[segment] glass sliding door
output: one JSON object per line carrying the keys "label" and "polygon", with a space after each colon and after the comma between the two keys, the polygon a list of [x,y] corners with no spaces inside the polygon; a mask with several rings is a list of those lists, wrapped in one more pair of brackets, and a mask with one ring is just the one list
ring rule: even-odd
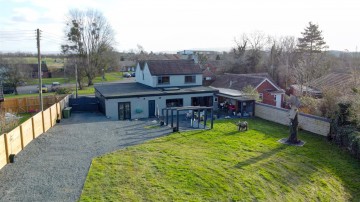
{"label": "glass sliding door", "polygon": [[131,119],[131,107],[130,102],[119,102],[118,105],[118,112],[119,120],[124,120]]}

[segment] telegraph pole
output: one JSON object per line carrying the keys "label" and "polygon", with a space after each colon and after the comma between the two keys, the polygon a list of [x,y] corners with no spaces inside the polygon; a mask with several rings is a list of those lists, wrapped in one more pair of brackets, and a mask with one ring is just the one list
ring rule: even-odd
{"label": "telegraph pole", "polygon": [[75,73],[76,87],[76,98],[78,98],[78,74],[77,67],[77,63],[75,63]]}
{"label": "telegraph pole", "polygon": [[42,78],[41,63],[40,46],[40,30],[38,29],[36,30],[37,34],[37,43],[38,59],[38,73],[39,85],[38,89],[39,87],[39,91],[40,107],[41,111],[43,111],[43,104],[42,87]]}

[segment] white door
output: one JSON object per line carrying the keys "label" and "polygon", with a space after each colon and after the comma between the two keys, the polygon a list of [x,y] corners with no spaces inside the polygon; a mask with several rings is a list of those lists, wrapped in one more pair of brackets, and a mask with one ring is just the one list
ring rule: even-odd
{"label": "white door", "polygon": [[275,95],[276,99],[276,107],[281,108],[281,96],[282,98],[281,94],[277,94]]}

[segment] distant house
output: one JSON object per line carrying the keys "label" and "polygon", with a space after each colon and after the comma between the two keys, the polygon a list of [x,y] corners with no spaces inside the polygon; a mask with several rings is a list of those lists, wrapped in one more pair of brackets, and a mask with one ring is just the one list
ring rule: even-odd
{"label": "distant house", "polygon": [[339,91],[340,92],[346,92],[350,91],[352,87],[356,85],[355,79],[353,75],[349,73],[339,73],[333,72],[335,73],[330,73],[312,81],[303,85],[301,85],[295,84],[290,86],[289,94],[295,95],[298,96],[303,95],[307,95],[318,98],[322,97],[323,90],[330,89],[335,89]]}
{"label": "distant house", "polygon": [[123,72],[133,72],[135,71],[136,63],[135,61],[120,61],[120,71]]}
{"label": "distant house", "polygon": [[223,99],[235,97],[247,97],[242,92],[243,88],[250,85],[255,88],[258,92],[260,96],[261,102],[267,104],[275,106],[281,108],[283,104],[285,91],[281,89],[278,85],[275,84],[267,73],[251,74],[231,74],[227,73],[217,77],[217,79],[209,86],[219,90],[219,102],[221,102],[220,99]]}
{"label": "distant house", "polygon": [[306,95],[316,98],[321,98],[322,96],[322,91],[315,89],[305,85],[293,84],[294,85],[290,85],[290,88],[288,94],[297,96],[301,96]]}
{"label": "distant house", "polygon": [[[38,78],[38,64],[23,64],[24,68],[29,68],[31,72],[31,77],[34,78]],[[48,68],[47,64],[44,62],[42,62],[41,66],[42,78],[52,78],[52,75]]]}
{"label": "distant house", "polygon": [[202,86],[203,79],[201,67],[192,60],[147,60],[138,62],[135,72],[135,78],[136,82],[101,85],[95,86],[95,95],[98,99],[100,103],[100,109],[109,118],[122,120],[153,117],[160,114],[162,109],[169,107],[196,106],[218,106],[214,98],[214,93],[219,92],[215,89]]}
{"label": "distant house", "polygon": [[212,66],[214,65],[209,64],[205,64],[203,68],[203,85],[208,86],[215,81],[216,77],[216,67]]}
{"label": "distant house", "polygon": [[177,52],[177,55],[179,55],[181,59],[187,59],[194,60],[196,64],[199,60],[199,55],[203,55],[208,57],[209,58],[214,58],[214,60],[217,54],[218,56],[219,52],[215,51],[199,50],[182,50]]}
{"label": "distant house", "polygon": [[[38,78],[38,64],[14,64],[12,65],[16,65],[20,70],[31,78]],[[44,62],[42,62],[41,67],[42,78],[50,78],[52,77],[51,73],[48,68],[47,64]],[[7,64],[3,64],[3,66],[5,65]]]}

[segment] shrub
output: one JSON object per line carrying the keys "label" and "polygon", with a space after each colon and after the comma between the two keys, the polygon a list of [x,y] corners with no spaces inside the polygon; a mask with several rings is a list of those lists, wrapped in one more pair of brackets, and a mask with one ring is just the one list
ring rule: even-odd
{"label": "shrub", "polygon": [[71,94],[71,92],[72,92],[70,88],[68,88],[60,87],[56,89],[55,93],[58,94]]}
{"label": "shrub", "polygon": [[0,135],[2,134],[10,131],[14,128],[19,124],[19,119],[17,118],[7,118],[6,120],[5,116],[5,112],[2,110],[0,110]]}
{"label": "shrub", "polygon": [[332,131],[330,135],[329,134],[329,139],[333,141],[333,142],[341,147],[345,148],[347,150],[353,155],[357,158],[360,159],[360,132],[356,131],[356,127],[350,125],[344,126],[340,126],[336,124],[338,124],[335,120],[332,124]]}

